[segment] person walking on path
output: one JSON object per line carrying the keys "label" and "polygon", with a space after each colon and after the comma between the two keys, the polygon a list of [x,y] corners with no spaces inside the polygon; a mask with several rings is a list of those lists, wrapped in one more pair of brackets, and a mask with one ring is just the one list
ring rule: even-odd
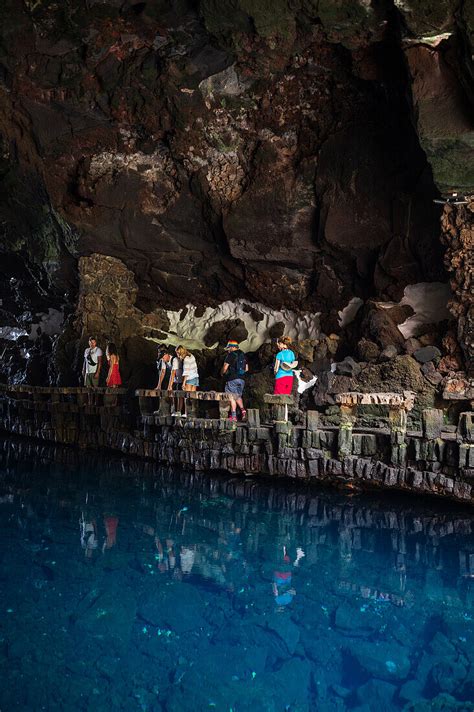
{"label": "person walking on path", "polygon": [[289,348],[292,342],[290,337],[285,336],[278,338],[277,345],[279,350],[276,356],[274,370],[275,376],[274,395],[290,395],[292,391],[294,377],[292,372],[298,365],[294,352]]}
{"label": "person walking on path", "polygon": [[248,369],[248,363],[245,355],[239,348],[238,342],[234,340],[229,340],[225,348],[228,352],[225,359],[222,367],[221,374],[226,378],[225,391],[229,395],[230,407],[229,419],[235,423],[237,420],[237,405],[240,409],[241,413],[241,419],[245,421],[247,414],[243,402],[243,393],[245,386],[244,376]]}
{"label": "person walking on path", "polygon": [[120,360],[118,354],[117,349],[114,343],[108,342],[106,349],[106,357],[109,364],[109,368],[106,383],[107,387],[116,388],[122,385],[122,381],[119,368],[119,364]]}
{"label": "person walking on path", "polygon": [[157,361],[158,381],[156,388],[156,390],[170,390],[172,385],[171,375],[172,377],[172,354],[167,351],[163,352],[159,350],[159,357]]}
{"label": "person walking on path", "polygon": [[85,349],[82,375],[83,375],[85,387],[95,388],[99,386],[99,379],[102,363],[103,352],[97,345],[97,341],[95,337],[91,336],[88,341],[89,347]]}
{"label": "person walking on path", "polygon": [[183,367],[182,376],[182,389],[185,391],[196,391],[199,385],[199,376],[197,364],[195,357],[187,349],[182,346],[177,346],[176,353],[177,357],[182,360]]}

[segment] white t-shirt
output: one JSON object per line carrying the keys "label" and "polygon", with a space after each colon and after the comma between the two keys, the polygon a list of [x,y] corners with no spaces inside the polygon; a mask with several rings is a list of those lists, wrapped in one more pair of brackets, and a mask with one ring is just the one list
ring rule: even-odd
{"label": "white t-shirt", "polygon": [[183,372],[183,365],[181,360],[175,355],[172,360],[171,366],[171,370],[175,372],[175,378],[174,382],[178,384],[182,382]]}
{"label": "white t-shirt", "polygon": [[[92,349],[90,347],[86,348],[84,353],[85,369],[86,374],[92,374],[96,373],[98,365],[98,360],[103,354],[102,350],[97,346]],[[89,355],[95,363],[94,365],[90,365],[88,357]]]}
{"label": "white t-shirt", "polygon": [[186,356],[183,360],[183,369],[182,373],[183,377],[186,376],[188,380],[194,379],[199,377],[196,359],[195,359],[194,355],[189,355],[191,356]]}

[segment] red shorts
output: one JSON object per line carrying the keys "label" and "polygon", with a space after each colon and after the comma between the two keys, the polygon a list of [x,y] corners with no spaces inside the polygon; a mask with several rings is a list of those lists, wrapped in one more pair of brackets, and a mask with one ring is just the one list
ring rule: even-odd
{"label": "red shorts", "polygon": [[274,395],[290,395],[292,391],[294,376],[283,376],[275,379],[274,390]]}

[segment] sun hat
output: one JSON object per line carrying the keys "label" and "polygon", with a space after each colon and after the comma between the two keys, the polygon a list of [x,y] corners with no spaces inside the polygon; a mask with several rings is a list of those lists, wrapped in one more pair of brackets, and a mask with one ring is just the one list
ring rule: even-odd
{"label": "sun hat", "polygon": [[225,345],[225,350],[227,350],[233,348],[238,348],[239,344],[239,342],[235,340],[228,340],[228,342],[226,346]]}

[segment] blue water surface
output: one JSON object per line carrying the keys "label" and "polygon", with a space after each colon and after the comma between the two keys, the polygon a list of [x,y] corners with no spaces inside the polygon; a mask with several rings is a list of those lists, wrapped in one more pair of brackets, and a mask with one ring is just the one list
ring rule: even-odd
{"label": "blue water surface", "polygon": [[104,710],[256,712],[355,711],[471,712],[474,708],[474,564],[473,511],[433,501],[355,494],[168,470],[153,464],[47,448],[12,440],[0,442],[0,680],[0,710]]}

